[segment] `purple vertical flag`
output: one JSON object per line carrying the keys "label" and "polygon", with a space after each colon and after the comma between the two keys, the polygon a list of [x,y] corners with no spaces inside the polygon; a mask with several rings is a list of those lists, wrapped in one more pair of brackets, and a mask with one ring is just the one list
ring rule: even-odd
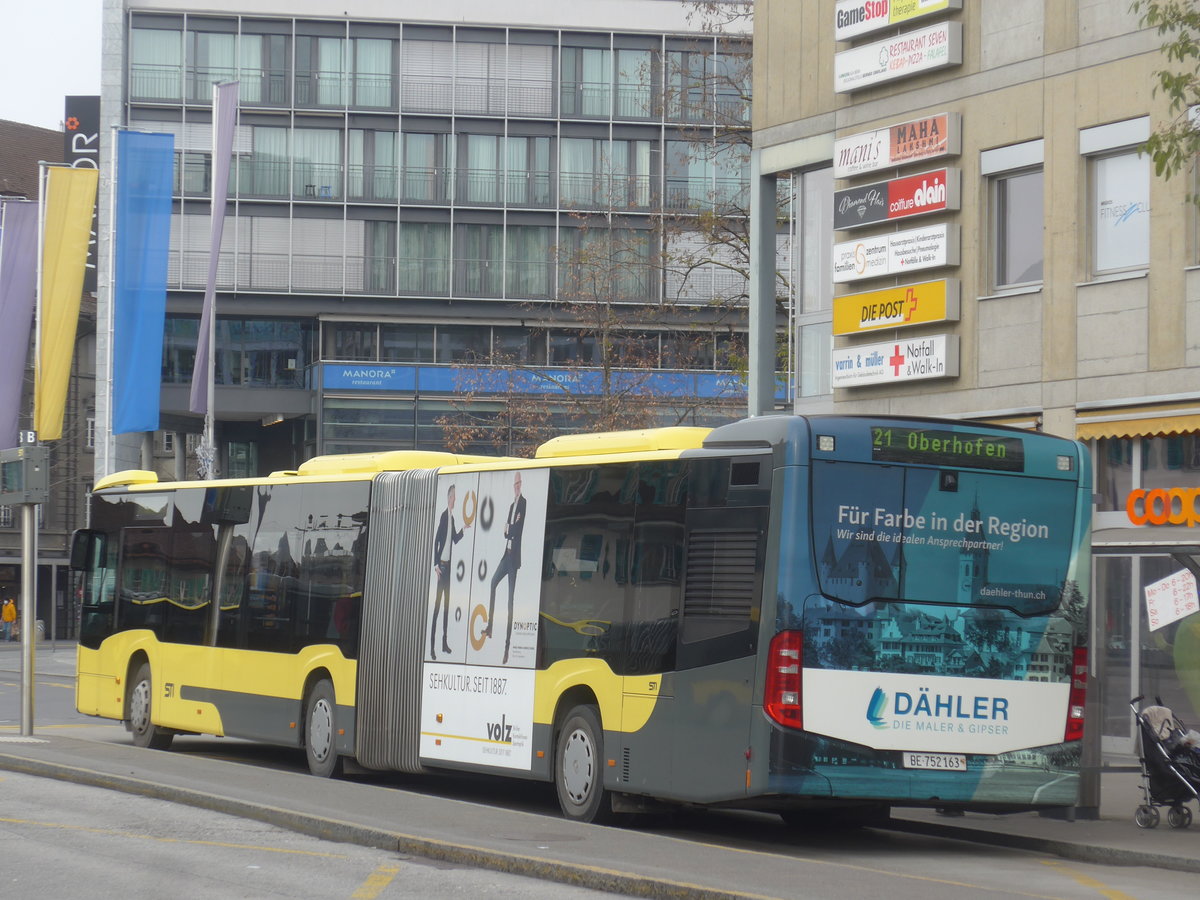
{"label": "purple vertical flag", "polygon": [[222,239],[237,109],[239,101],[239,82],[231,82],[214,85],[213,98],[214,113],[210,247],[206,285],[191,387],[189,407],[193,413],[208,413],[208,393],[210,376],[209,359],[213,349],[210,344],[215,311],[215,285]]}
{"label": "purple vertical flag", "polygon": [[117,180],[115,196],[114,309],[112,411],[112,434],[158,430],[162,356],[164,329],[174,158],[174,137],[170,134],[122,131],[117,134]]}
{"label": "purple vertical flag", "polygon": [[38,208],[34,201],[0,200],[0,337],[0,449],[17,447],[19,413],[34,312],[37,260]]}

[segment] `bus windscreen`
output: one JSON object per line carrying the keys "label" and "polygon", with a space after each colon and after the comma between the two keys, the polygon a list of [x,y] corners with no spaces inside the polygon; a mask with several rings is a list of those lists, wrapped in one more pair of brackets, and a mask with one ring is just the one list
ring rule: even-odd
{"label": "bus windscreen", "polygon": [[1075,509],[1074,483],[1047,479],[1030,480],[1003,474],[858,463],[813,461],[813,539],[822,594],[854,605],[880,600],[1008,608],[1023,615],[1049,611],[1059,605],[1072,553]]}

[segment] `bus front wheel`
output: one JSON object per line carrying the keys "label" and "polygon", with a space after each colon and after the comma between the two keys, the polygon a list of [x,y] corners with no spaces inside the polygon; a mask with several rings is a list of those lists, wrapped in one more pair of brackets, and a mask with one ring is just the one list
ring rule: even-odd
{"label": "bus front wheel", "polygon": [[559,732],[556,749],[555,780],[558,797],[563,814],[569,819],[600,824],[611,824],[617,821],[617,814],[613,813],[611,793],[603,786],[603,733],[597,707],[588,705],[573,708],[566,716]]}
{"label": "bus front wheel", "polygon": [[331,777],[339,771],[341,759],[336,750],[336,702],[332,683],[327,679],[322,679],[315,684],[309,693],[305,706],[305,729],[304,734],[306,754],[310,772],[317,777]]}
{"label": "bus front wheel", "polygon": [[173,731],[154,725],[151,719],[153,684],[149,663],[142,663],[132,681],[127,700],[128,721],[133,741],[136,746],[158,750],[165,750],[169,748],[174,735]]}

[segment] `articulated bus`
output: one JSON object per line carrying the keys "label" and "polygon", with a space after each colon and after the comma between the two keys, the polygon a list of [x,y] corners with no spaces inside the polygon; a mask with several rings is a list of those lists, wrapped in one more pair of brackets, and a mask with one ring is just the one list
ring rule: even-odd
{"label": "articulated bus", "polygon": [[811,815],[875,816],[897,805],[997,812],[1068,806],[1076,802],[1085,686],[1091,474],[1085,449],[1074,441],[996,426],[916,418],[767,416],[721,426],[566,436],[547,441],[530,460],[405,451],[321,457],[260,479],[164,483],[145,470],[113,474],[95,485],[89,529],[76,533],[71,562],[85,574],[76,696],[79,712],[124,721],[137,745],[165,750],[176,734],[235,736],[303,749],[314,775],[369,771],[488,773],[554,783],[565,817],[610,822],[638,812],[683,807],[725,807],[774,811],[790,823]]}

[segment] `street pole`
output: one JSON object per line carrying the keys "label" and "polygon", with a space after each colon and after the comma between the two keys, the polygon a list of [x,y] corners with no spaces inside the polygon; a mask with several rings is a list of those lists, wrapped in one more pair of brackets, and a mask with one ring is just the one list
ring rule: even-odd
{"label": "street pole", "polygon": [[34,675],[36,632],[36,597],[37,537],[36,504],[24,502],[21,506],[22,514],[22,587],[21,610],[22,672],[21,735],[30,737],[33,733],[34,707]]}

